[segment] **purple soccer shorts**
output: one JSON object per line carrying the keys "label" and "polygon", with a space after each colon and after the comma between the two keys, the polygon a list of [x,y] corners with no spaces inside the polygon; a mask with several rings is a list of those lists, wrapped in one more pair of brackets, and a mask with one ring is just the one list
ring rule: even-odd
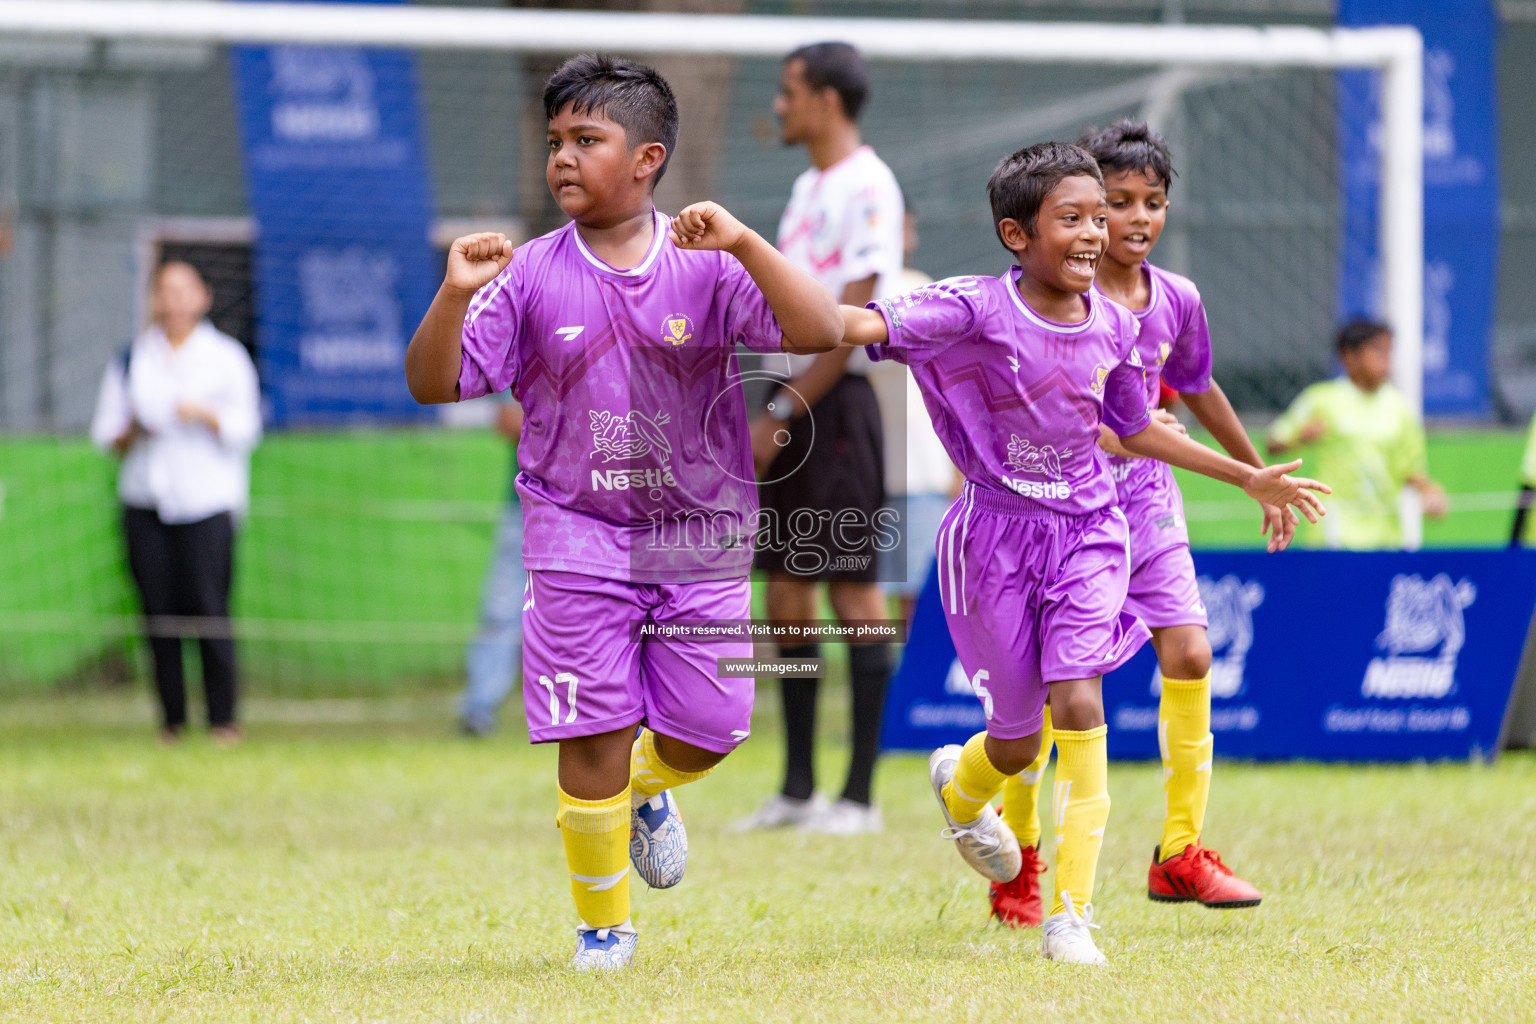
{"label": "purple soccer shorts", "polygon": [[599,734],[645,721],[651,730],[721,754],[731,751],[749,735],[755,685],[751,678],[717,678],[717,658],[751,658],[752,642],[636,639],[633,630],[636,621],[688,619],[742,620],[750,617],[750,583],[746,579],[673,584],[631,583],[560,571],[530,570],[523,608],[524,703],[532,743]]}
{"label": "purple soccer shorts", "polygon": [[1127,661],[1150,636],[1145,626],[1122,609],[1130,576],[1126,520],[1117,508],[1108,508],[1079,516],[1055,513],[1023,497],[967,484],[946,515],[937,543],[941,600],[960,663],[985,710],[987,733],[1001,739],[1019,739],[1040,730],[1049,683],[1103,675]]}
{"label": "purple soccer shorts", "polygon": [[1147,466],[1121,486],[1122,503],[1130,528],[1131,572],[1125,608],[1153,628],[1192,625],[1207,627],[1207,612],[1199,593],[1197,579],[1190,551],[1181,495],[1169,466]]}

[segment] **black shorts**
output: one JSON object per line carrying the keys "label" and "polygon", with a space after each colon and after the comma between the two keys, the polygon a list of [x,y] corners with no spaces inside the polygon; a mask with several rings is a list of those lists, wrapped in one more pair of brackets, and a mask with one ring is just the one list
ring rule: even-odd
{"label": "black shorts", "polygon": [[[763,517],[755,564],[758,569],[804,579],[847,582],[875,582],[879,579],[878,514],[884,502],[883,428],[875,392],[866,377],[846,374],[806,415],[783,424],[790,437],[765,475],[759,491]],[[886,526],[883,533],[895,536],[892,527]]]}

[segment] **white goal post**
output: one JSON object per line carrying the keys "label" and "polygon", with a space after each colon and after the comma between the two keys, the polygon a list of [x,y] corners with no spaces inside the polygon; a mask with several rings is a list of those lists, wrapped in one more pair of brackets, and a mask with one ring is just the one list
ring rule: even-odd
{"label": "white goal post", "polygon": [[[1415,410],[1422,410],[1423,376],[1423,39],[1413,27],[1335,28],[1085,24],[921,19],[798,17],[431,7],[409,5],[240,2],[205,0],[0,0],[0,42],[30,39],[95,43],[280,44],[349,45],[392,48],[570,53],[593,49],[642,54],[715,54],[742,57],[777,57],[802,44],[845,38],[873,58],[934,62],[1011,61],[1030,63],[1145,65],[1195,73],[1205,69],[1244,67],[1344,69],[1381,70],[1379,234],[1381,309],[1395,330],[1392,380]],[[1402,506],[1405,542],[1415,548],[1422,532],[1416,496],[1405,490]]]}

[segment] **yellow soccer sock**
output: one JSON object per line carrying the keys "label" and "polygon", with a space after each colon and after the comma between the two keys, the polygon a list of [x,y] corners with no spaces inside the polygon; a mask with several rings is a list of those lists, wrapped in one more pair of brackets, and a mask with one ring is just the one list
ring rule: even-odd
{"label": "yellow soccer sock", "polygon": [[1008,778],[1003,789],[1002,818],[1018,839],[1021,847],[1035,847],[1038,851],[1041,829],[1038,814],[1039,794],[1045,769],[1049,761],[1053,742],[1050,709],[1046,706],[1042,728],[1040,752],[1037,757],[1023,772]]}
{"label": "yellow soccer sock", "polygon": [[982,810],[1001,790],[1007,777],[992,764],[985,751],[986,732],[976,734],[965,744],[952,778],[943,788],[942,794],[945,805],[956,822],[969,823],[980,817]]}
{"label": "yellow soccer sock", "polygon": [[1056,872],[1051,915],[1064,912],[1066,892],[1079,913],[1092,899],[1096,867],[1110,808],[1110,799],[1107,789],[1107,726],[1101,725],[1094,729],[1083,731],[1056,729],[1054,734],[1058,755],[1053,804],[1054,841],[1056,850]]}
{"label": "yellow soccer sock", "polygon": [[1208,799],[1213,751],[1213,737],[1210,731],[1211,678],[1208,672],[1203,678],[1194,680],[1163,679],[1158,721],[1159,741],[1165,779],[1165,822],[1159,855],[1164,860],[1180,853],[1199,838]]}
{"label": "yellow soccer sock", "polygon": [[630,915],[629,858],[629,834],[631,814],[630,793],[627,789],[610,798],[595,800],[577,799],[560,790],[557,824],[562,834],[576,908],[583,922],[593,928],[614,927],[627,921]]}
{"label": "yellow soccer sock", "polygon": [[714,766],[699,772],[681,772],[668,765],[661,757],[656,746],[656,734],[645,728],[633,744],[632,752],[630,784],[632,793],[631,803],[636,806],[666,790],[701,779],[714,771]]}

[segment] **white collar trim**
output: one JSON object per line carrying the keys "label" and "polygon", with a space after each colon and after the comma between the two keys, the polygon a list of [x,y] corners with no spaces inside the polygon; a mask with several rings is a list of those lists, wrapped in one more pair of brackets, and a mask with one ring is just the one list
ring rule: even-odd
{"label": "white collar trim", "polygon": [[666,240],[666,227],[662,222],[664,215],[653,209],[654,238],[650,248],[645,258],[634,267],[622,270],[614,267],[595,255],[587,246],[575,224],[571,228],[575,243],[582,256],[596,268],[610,274],[629,277],[643,276],[649,269],[659,254]]}
{"label": "white collar trim", "polygon": [[1017,281],[1022,271],[1016,265],[1004,277],[1007,290],[1019,312],[1029,321],[1036,326],[1055,333],[1074,334],[1087,330],[1095,322],[1097,315],[1097,302],[1091,297],[1092,289],[1083,294],[1088,297],[1089,313],[1085,319],[1074,324],[1062,324],[1050,321],[1040,316],[1024,302],[1017,288]]}

